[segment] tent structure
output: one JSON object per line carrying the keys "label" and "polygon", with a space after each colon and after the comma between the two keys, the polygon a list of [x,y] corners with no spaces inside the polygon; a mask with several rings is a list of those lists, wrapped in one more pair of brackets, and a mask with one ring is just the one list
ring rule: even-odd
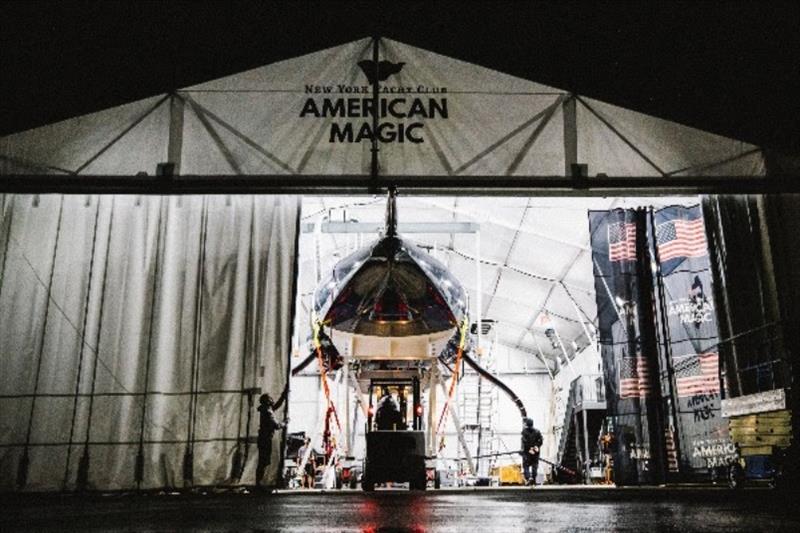
{"label": "tent structure", "polygon": [[[373,96],[367,75],[374,52],[372,38],[358,41],[44,127],[4,137],[0,142],[1,174],[44,174],[133,176],[141,172],[154,173],[156,163],[172,161],[180,174],[207,176],[262,175],[369,175],[373,172],[371,145]],[[460,61],[383,38],[376,52],[386,66],[378,100],[378,134],[382,140],[376,157],[380,176],[452,176],[453,187],[459,187],[459,178],[473,175],[523,178],[570,176],[572,163],[586,164],[589,176],[654,177],[666,186],[670,177],[715,175],[730,176],[759,176],[766,173],[760,148]]]}
{"label": "tent structure", "polygon": [[[2,199],[0,305],[1,340],[0,412],[19,413],[0,424],[0,469],[3,489],[120,489],[232,484],[254,480],[257,413],[251,404],[257,388],[278,397],[284,389],[291,345],[295,264],[302,227],[297,196],[91,196],[3,194]],[[114,191],[170,162],[175,176],[152,179],[179,182],[184,175],[206,178],[208,183],[247,185],[248,176],[267,177],[288,190],[299,177],[335,176],[410,180],[422,186],[433,175],[457,189],[462,180],[477,176],[529,183],[561,177],[567,186],[577,164],[586,165],[590,176],[649,178],[665,186],[679,176],[765,176],[764,159],[758,147],[452,59],[394,41],[365,39],[217,80],[0,138],[0,182],[63,176],[75,184],[101,176],[115,178]],[[401,223],[450,220],[479,222],[481,245],[468,234],[422,234],[419,240],[445,259],[474,295],[470,304],[504,325],[502,342],[514,351],[543,356],[540,362],[551,370],[568,361],[562,348],[545,341],[541,320],[551,320],[571,353],[591,343],[594,306],[585,212],[554,200],[503,198],[489,206],[467,197],[448,205],[440,198],[411,198],[401,208]],[[266,482],[278,482],[278,434]],[[380,78],[380,92],[373,94],[368,77]],[[609,208],[612,200],[596,199],[592,207]],[[315,200],[323,212],[338,202]],[[303,278],[299,288],[302,295],[313,282]],[[333,240],[325,252],[343,251]],[[371,65],[375,52],[384,63]]]}

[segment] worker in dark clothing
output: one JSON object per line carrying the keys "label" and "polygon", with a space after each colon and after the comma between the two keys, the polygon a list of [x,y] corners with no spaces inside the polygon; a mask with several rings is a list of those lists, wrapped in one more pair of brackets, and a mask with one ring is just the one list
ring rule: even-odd
{"label": "worker in dark clothing", "polygon": [[524,426],[521,436],[521,453],[523,461],[523,467],[524,477],[527,485],[535,485],[541,446],[543,442],[542,433],[533,426],[533,420],[530,418],[523,418]]}
{"label": "worker in dark clothing", "polygon": [[376,426],[378,430],[405,430],[406,427],[402,420],[399,405],[389,392],[385,391],[377,406],[375,417]]}
{"label": "worker in dark clothing", "polygon": [[258,451],[258,461],[256,471],[256,486],[260,486],[265,471],[271,462],[273,436],[276,430],[285,428],[288,420],[280,423],[276,421],[273,413],[274,403],[269,394],[264,394],[260,396],[260,404],[258,408],[260,415],[260,421],[257,441]]}

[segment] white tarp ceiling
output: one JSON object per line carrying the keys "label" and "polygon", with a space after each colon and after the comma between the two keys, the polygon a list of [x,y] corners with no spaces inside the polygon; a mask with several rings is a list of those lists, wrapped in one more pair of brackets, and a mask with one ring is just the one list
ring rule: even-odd
{"label": "white tarp ceiling", "polygon": [[[690,205],[698,203],[698,197],[628,198],[478,197],[418,197],[401,195],[398,199],[399,223],[428,223],[432,230],[441,222],[474,222],[480,226],[480,238],[473,233],[418,233],[403,235],[439,258],[464,285],[469,294],[471,321],[477,320],[479,291],[482,318],[497,321],[498,343],[528,358],[543,353],[553,371],[566,362],[561,346],[547,337],[545,333],[549,326],[557,331],[570,358],[590,343],[586,330],[593,336],[596,323],[596,305],[587,210],[645,206]],[[318,267],[322,278],[339,259],[377,237],[376,233],[359,235],[355,234],[315,233],[316,225],[328,221],[355,221],[363,223],[382,223],[385,211],[385,197],[335,198],[306,197],[303,203],[304,227],[309,229],[301,236],[300,257],[300,343],[309,329],[308,315]],[[480,292],[477,280],[476,260],[480,260]]]}
{"label": "white tarp ceiling", "polygon": [[[372,39],[364,39],[150,98],[0,138],[0,174],[59,173],[86,175],[132,175],[144,171],[152,174],[158,162],[175,161],[182,175],[291,174],[357,175],[370,173],[370,141],[355,142],[363,126],[372,127],[367,111],[370,87],[358,62],[372,58]],[[386,108],[384,139],[404,130],[403,141],[381,142],[379,160],[382,175],[441,175],[564,176],[569,159],[564,148],[576,149],[576,162],[588,164],[589,175],[668,177],[674,175],[764,175],[763,157],[758,147],[580,96],[447,57],[387,39],[380,40],[380,59],[392,62],[397,71],[382,82],[381,108]],[[573,132],[576,143],[564,142]]]}

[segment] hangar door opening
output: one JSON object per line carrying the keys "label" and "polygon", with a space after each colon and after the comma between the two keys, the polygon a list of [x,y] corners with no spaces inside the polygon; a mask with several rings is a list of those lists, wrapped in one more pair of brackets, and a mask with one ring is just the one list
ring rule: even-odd
{"label": "hangar door opening", "polygon": [[[399,221],[428,226],[397,229],[422,240],[404,251],[415,263],[404,280],[438,305],[411,307],[398,290],[382,288],[367,317],[389,329],[423,311],[450,328],[419,332],[419,344],[349,337],[362,352],[412,354],[429,345],[434,359],[446,350],[441,373],[412,375],[407,368],[387,382],[351,384],[340,371],[328,318],[361,326],[348,292],[336,303],[318,291],[334,263],[373,237],[384,216],[383,199],[363,198],[340,205],[311,198],[303,220],[293,197],[24,196],[2,195],[0,311],[2,315],[1,411],[16,413],[0,426],[0,482],[13,489],[185,487],[255,481],[256,395],[268,392],[285,413],[287,361],[303,364],[293,389],[292,433],[306,432],[319,451],[327,423],[329,435],[321,461],[332,465],[332,448],[359,462],[358,433],[386,393],[399,403],[401,423],[429,431],[424,456],[448,460],[441,470],[481,478],[513,454],[519,421],[482,418],[489,412],[531,414],[543,434],[539,476],[547,460],[562,467],[557,473],[588,480],[604,470],[594,436],[608,435],[616,483],[635,483],[710,471],[736,459],[724,430],[717,431],[726,387],[742,400],[728,412],[736,444],[755,455],[784,446],[789,438],[787,358],[780,325],[797,323],[794,297],[775,296],[779,276],[789,291],[793,277],[796,200],[766,196],[754,199],[543,200],[522,198],[412,198],[400,206]],[[503,192],[502,187],[594,193],[628,187],[753,191],[781,190],[760,147],[441,55],[386,38],[367,38],[1,138],[0,169],[6,190],[21,192],[238,193],[245,187],[277,193],[372,191],[377,184]],[[769,413],[769,446],[748,424],[753,405]],[[284,475],[276,432],[265,482],[276,483]],[[314,378],[310,348],[327,347],[317,366],[330,371]],[[333,224],[373,224],[372,229],[338,233]],[[347,406],[347,387],[361,388],[362,404]],[[706,319],[711,285],[718,332]],[[772,202],[787,217],[771,216],[760,205]],[[297,279],[291,266],[301,252],[304,258]],[[782,244],[772,250],[757,228]],[[510,401],[486,383],[515,392]],[[702,236],[709,245],[705,260],[696,239]],[[329,318],[340,303],[351,310]],[[342,270],[354,274],[361,257]],[[375,216],[360,215],[375,201]],[[319,405],[337,416],[317,416]],[[326,316],[309,318],[317,306]]]}
{"label": "hangar door opening", "polygon": [[[368,434],[380,429],[423,432],[429,476],[441,484],[523,483],[519,452],[523,417],[531,418],[542,434],[536,482],[575,482],[635,484],[710,478],[724,473],[741,453],[720,410],[723,396],[734,375],[720,365],[721,341],[714,292],[717,277],[710,256],[704,212],[714,214],[711,201],[697,196],[600,198],[399,196],[394,207],[383,197],[304,197],[300,228],[299,273],[293,344],[289,434],[286,459],[288,483],[297,485],[303,471],[315,474],[314,486],[357,485],[368,454]],[[413,330],[414,347],[396,330],[365,327],[378,316],[403,323],[425,322],[425,312],[455,284],[464,288],[449,305],[456,308],[464,297],[462,319],[440,336],[434,328]],[[385,245],[392,210],[404,256],[429,275],[411,282],[370,264],[388,262]],[[785,356],[777,349],[769,360],[750,363],[748,373],[757,365],[779,381],[787,375]],[[378,412],[384,400],[395,404],[399,423],[381,429]],[[380,385],[396,376],[418,376],[420,393],[413,396],[410,387]],[[772,329],[766,336],[775,345],[777,332]]]}
{"label": "hangar door opening", "polygon": [[[361,300],[346,299],[348,283],[371,258],[388,257],[371,246],[386,230],[386,197],[221,196],[17,195],[2,195],[0,310],[2,316],[0,398],[3,413],[0,454],[4,490],[131,490],[255,484],[261,455],[264,484],[293,486],[312,453],[316,461],[314,485],[338,484],[347,468],[352,487],[361,482],[368,435],[380,425],[380,401],[397,402],[397,416],[384,427],[420,432],[427,473],[441,484],[518,483],[521,417],[529,417],[542,434],[537,481],[638,483],[707,479],[740,459],[769,457],[788,446],[792,435],[786,404],[790,384],[788,356],[757,237],[760,199],[712,197],[568,198],[401,196],[396,201],[396,230],[416,268],[391,287],[379,276],[365,277]],[[407,336],[346,331],[345,322],[412,324],[422,314],[428,324],[446,324]],[[289,425],[259,439],[259,395],[270,394],[278,423],[290,415]],[[766,411],[755,426],[771,429],[763,436],[747,425],[753,416],[738,400],[757,397]],[[330,309],[343,309],[334,329]],[[311,439],[306,454],[298,454],[304,437]]]}

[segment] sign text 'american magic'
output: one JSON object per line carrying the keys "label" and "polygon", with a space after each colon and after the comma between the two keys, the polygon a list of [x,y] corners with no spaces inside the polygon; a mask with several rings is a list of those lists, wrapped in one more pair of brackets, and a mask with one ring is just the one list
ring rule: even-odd
{"label": "sign text 'american magic'", "polygon": [[[440,95],[447,93],[445,88],[380,87],[376,111],[375,100],[367,94],[368,86],[340,86],[336,92],[342,96],[324,96],[320,99],[310,97],[306,99],[300,112],[300,117],[328,118],[332,119],[330,128],[329,143],[357,143],[364,140],[372,141],[375,135],[378,141],[386,143],[395,142],[401,143],[408,142],[416,144],[424,142],[424,121],[430,119],[449,119],[447,98]],[[305,92],[324,95],[333,93],[335,86],[308,85]],[[375,113],[380,121],[374,131],[372,119]],[[343,96],[360,92],[363,96]]]}

